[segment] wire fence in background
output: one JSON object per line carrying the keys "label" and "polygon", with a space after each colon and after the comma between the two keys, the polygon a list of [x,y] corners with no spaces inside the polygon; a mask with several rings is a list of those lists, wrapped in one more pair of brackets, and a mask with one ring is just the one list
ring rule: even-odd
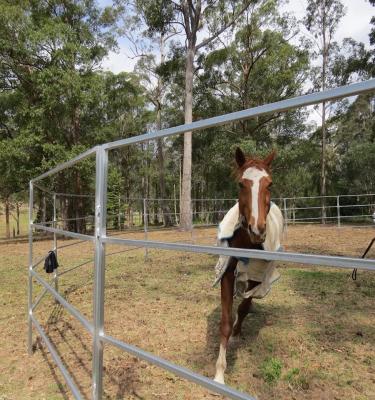
{"label": "wire fence in background", "polygon": [[[272,199],[282,210],[286,226],[304,224],[324,224],[332,226],[359,226],[366,227],[375,226],[375,194],[361,194],[348,195],[314,196],[276,198]],[[129,198],[109,192],[108,196],[107,219],[107,229],[112,235],[116,232],[149,232],[170,229],[179,229],[180,219],[180,200],[176,198],[171,199],[147,198]],[[94,203],[94,197],[90,195],[79,195],[68,193],[48,193],[42,198],[41,205],[36,210],[36,217],[35,222],[48,226],[80,233],[88,233],[93,232],[95,226]],[[238,199],[234,198],[210,198],[192,199],[191,206],[191,214],[194,228],[217,226],[231,207],[236,203]],[[76,215],[70,218],[64,217],[64,213],[62,208],[63,200],[67,198],[75,199],[80,197],[86,198],[93,203],[89,215]],[[25,237],[27,230],[27,210],[23,207],[18,212],[18,217],[16,218],[14,208],[10,224],[10,238]],[[0,223],[0,240],[7,239],[6,235],[5,224]],[[0,210],[0,218],[4,218]],[[55,214],[57,219],[52,219]]]}
{"label": "wire fence in background", "polygon": [[[272,200],[283,210],[285,225],[308,224],[327,224],[340,226],[349,225],[374,226],[375,221],[375,194],[357,194],[349,195],[277,198]],[[180,204],[179,199],[146,199],[138,198],[126,199],[119,196],[118,207],[109,210],[107,216],[107,229],[122,230],[144,229],[149,230],[175,227],[179,227],[180,215]],[[191,211],[193,223],[193,227],[212,226],[218,225],[230,208],[237,202],[237,198],[213,198],[209,199],[192,199]],[[324,205],[321,204],[324,198]]]}

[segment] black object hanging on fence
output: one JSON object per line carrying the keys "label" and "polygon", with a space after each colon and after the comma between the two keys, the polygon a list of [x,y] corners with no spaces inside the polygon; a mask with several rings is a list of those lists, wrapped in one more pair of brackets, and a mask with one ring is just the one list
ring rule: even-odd
{"label": "black object hanging on fence", "polygon": [[[361,257],[363,260],[367,254],[375,241],[375,237],[374,237],[369,244],[367,248]],[[357,276],[357,268],[354,268],[352,272],[352,279],[355,280],[356,280]]]}
{"label": "black object hanging on fence", "polygon": [[57,257],[55,251],[49,251],[44,263],[44,268],[47,274],[48,273],[53,273],[55,269],[59,266],[57,259]]}

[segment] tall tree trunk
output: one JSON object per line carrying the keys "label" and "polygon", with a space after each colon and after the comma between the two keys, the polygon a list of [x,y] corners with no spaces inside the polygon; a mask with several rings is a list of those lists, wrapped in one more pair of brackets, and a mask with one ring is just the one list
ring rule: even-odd
{"label": "tall tree trunk", "polygon": [[[82,219],[85,215],[84,204],[83,197],[78,197],[75,199],[76,201],[75,217],[76,219],[76,228],[78,233],[86,233],[86,220]],[[81,178],[80,173],[78,170],[76,173],[76,191],[77,195],[82,195],[83,192],[82,187],[82,182]]]}
{"label": "tall tree trunk", "polygon": [[20,233],[20,203],[18,202],[16,202],[16,216],[17,214],[16,225],[17,235],[21,234]]}
{"label": "tall tree trunk", "polygon": [[[145,142],[147,143],[141,144],[142,151],[144,152],[144,156],[143,157],[145,173],[144,177],[142,178],[142,182],[143,200],[141,205],[140,206],[143,211],[142,214],[142,219],[144,225],[147,221],[147,224],[149,224],[150,218],[150,212],[152,203],[148,200],[149,196],[149,178],[148,173],[149,175],[148,166],[148,146],[149,142]],[[143,208],[145,204],[146,208]]]}
{"label": "tall tree trunk", "polygon": [[[191,197],[191,188],[192,166],[192,132],[190,131],[184,134],[183,172],[182,185],[182,191],[180,205],[180,227],[185,230],[192,230]],[[193,74],[195,50],[194,45],[189,45],[187,52],[185,82],[185,124],[192,123],[193,89]]]}
{"label": "tall tree trunk", "polygon": [[46,198],[44,194],[43,193],[42,200],[42,223],[44,224],[47,220],[47,213]]}
{"label": "tall tree trunk", "polygon": [[67,220],[69,217],[68,205],[68,201],[66,197],[60,197],[60,205],[59,209],[61,210],[62,228],[64,230],[69,230],[69,221]]}
{"label": "tall tree trunk", "polygon": [[164,159],[163,148],[163,138],[158,138],[157,141],[157,154],[159,174],[159,191],[161,199],[161,206],[163,214],[164,226],[172,226],[173,224],[171,210],[166,199],[165,171]]}
{"label": "tall tree trunk", "polygon": [[321,201],[322,213],[322,223],[325,224],[326,222],[326,165],[326,125],[325,121],[326,107],[325,102],[323,102],[322,107],[322,127],[321,150],[321,189],[320,193],[322,197]]}
{"label": "tall tree trunk", "polygon": [[[324,101],[322,104],[322,131],[321,154],[321,193],[322,199],[321,203],[322,211],[322,223],[325,224],[326,222],[326,164],[326,104]],[[328,59],[328,53],[326,33],[327,26],[325,2],[322,2],[322,6],[323,24],[322,28],[323,38],[322,78],[322,90],[324,91],[326,88],[326,71]]]}
{"label": "tall tree trunk", "polygon": [[5,218],[6,228],[5,233],[6,239],[10,239],[10,205],[8,197],[6,200],[5,198]]}
{"label": "tall tree trunk", "polygon": [[[165,169],[164,157],[163,150],[163,145],[164,141],[163,138],[157,138],[157,157],[159,173],[159,192],[161,200],[161,205],[163,216],[164,225],[169,226],[173,225],[171,211],[166,200]],[[157,125],[157,130],[162,130],[162,114],[161,116],[163,85],[161,77],[159,75],[158,80],[158,87],[157,94],[158,92],[156,121]],[[164,44],[165,39],[164,35],[161,35],[160,40],[160,44],[161,64],[165,63]]]}

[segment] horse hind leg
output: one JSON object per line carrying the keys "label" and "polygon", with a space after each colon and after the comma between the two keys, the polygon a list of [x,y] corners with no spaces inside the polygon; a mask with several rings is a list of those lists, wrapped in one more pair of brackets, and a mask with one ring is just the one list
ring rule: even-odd
{"label": "horse hind leg", "polygon": [[223,277],[221,281],[221,299],[222,313],[220,327],[220,349],[218,358],[216,364],[216,372],[214,380],[219,383],[224,384],[224,373],[227,365],[226,360],[226,352],[228,344],[229,339],[232,333],[233,324],[232,317],[233,294],[234,286],[234,269],[228,267],[227,271]]}

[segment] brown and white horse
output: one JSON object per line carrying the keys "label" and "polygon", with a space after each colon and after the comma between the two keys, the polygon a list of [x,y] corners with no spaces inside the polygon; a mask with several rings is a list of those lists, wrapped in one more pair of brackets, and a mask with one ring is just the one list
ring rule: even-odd
{"label": "brown and white horse", "polygon": [[[270,189],[272,181],[270,166],[275,155],[274,151],[263,160],[253,159],[247,159],[241,150],[237,148],[235,156],[237,165],[237,176],[240,189],[238,202],[228,213],[234,214],[237,221],[236,227],[231,237],[226,240],[229,247],[275,251],[279,250],[283,228],[283,217],[278,207],[270,201]],[[224,383],[224,374],[226,367],[226,352],[229,339],[231,335],[235,336],[240,334],[243,320],[249,312],[252,300],[252,296],[243,299],[238,308],[234,325],[232,317],[232,309],[237,271],[235,270],[240,260],[230,257],[224,274],[221,279],[221,301],[222,311],[220,329],[220,350],[216,365],[215,381]],[[246,275],[245,285],[247,293],[253,293],[261,284],[260,280],[248,280]],[[253,259],[248,263],[248,268],[254,268],[254,263],[258,265],[262,263],[261,268],[269,269],[274,267],[272,262]],[[264,294],[259,297],[264,297]]]}

